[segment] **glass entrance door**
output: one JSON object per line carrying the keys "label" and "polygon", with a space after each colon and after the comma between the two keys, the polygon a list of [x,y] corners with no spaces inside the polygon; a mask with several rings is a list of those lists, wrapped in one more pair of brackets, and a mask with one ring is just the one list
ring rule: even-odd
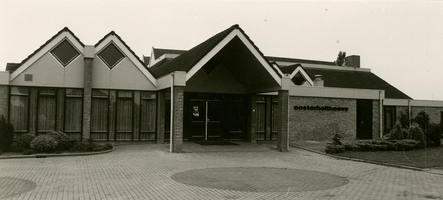
{"label": "glass entrance door", "polygon": [[212,100],[195,100],[191,100],[192,112],[192,132],[191,136],[193,140],[218,140],[222,139],[222,118],[223,108],[222,101]]}

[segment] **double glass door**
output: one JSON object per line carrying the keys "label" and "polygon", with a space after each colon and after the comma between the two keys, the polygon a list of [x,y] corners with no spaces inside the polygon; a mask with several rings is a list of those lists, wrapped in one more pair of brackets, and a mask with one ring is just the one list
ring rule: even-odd
{"label": "double glass door", "polygon": [[223,121],[223,101],[219,100],[199,100],[191,99],[192,113],[192,120],[191,124],[192,128],[192,132],[191,136],[193,140],[219,140],[223,139],[222,123]]}

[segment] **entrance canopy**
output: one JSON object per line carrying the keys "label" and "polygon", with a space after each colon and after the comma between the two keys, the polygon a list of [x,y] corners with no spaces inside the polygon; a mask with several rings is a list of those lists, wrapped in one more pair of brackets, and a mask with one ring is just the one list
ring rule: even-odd
{"label": "entrance canopy", "polygon": [[234,91],[230,93],[251,93],[275,91],[281,89],[281,76],[278,72],[279,69],[275,68],[267,61],[259,50],[246,35],[238,25],[234,25],[228,29],[214,36],[174,59],[166,64],[152,66],[150,70],[160,81],[159,90],[168,87],[168,81],[160,79],[168,79],[168,75],[176,71],[182,71],[186,72],[186,91],[191,92],[227,92],[225,90]]}

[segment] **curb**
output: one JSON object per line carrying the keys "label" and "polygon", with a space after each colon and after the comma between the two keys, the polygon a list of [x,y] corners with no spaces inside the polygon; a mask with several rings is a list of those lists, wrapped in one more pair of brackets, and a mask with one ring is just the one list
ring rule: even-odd
{"label": "curb", "polygon": [[326,153],[308,149],[296,146],[290,146],[293,147],[311,152],[323,155],[334,158],[343,160],[347,160],[359,162],[367,163],[385,166],[412,170],[416,171],[420,171],[427,172],[426,169],[402,165],[388,163],[377,161],[365,160],[354,158],[345,157],[332,154],[326,154]]}
{"label": "curb", "polygon": [[22,155],[4,156],[0,156],[0,159],[9,159],[26,158],[40,158],[55,157],[59,157],[78,156],[85,156],[101,154],[108,153],[113,151],[118,148],[114,147],[113,148],[109,150],[93,152],[75,153],[57,154],[42,154],[26,155]]}

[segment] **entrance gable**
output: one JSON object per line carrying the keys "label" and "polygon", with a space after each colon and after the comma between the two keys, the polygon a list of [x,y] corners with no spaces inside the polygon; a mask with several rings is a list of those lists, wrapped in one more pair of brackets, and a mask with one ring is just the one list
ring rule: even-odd
{"label": "entrance gable", "polygon": [[[273,87],[273,91],[281,86],[281,76],[277,69],[272,66],[244,32],[238,25],[235,25],[215,35],[202,43],[183,53],[171,61],[163,65],[152,66],[150,69],[157,78],[163,77],[176,71],[182,71],[186,72],[186,80],[189,80],[202,69],[208,73],[213,70],[205,67],[208,63],[212,66],[211,61],[215,58],[219,60],[223,63],[231,63],[226,65],[234,76],[245,85],[246,84],[250,86],[250,92],[256,92],[260,90],[269,90]],[[244,54],[249,59],[243,59]],[[239,74],[240,70],[244,70]]]}
{"label": "entrance gable", "polygon": [[187,72],[187,80],[188,80],[207,63],[224,47],[236,37],[240,39],[243,43],[255,57],[266,70],[269,74],[274,79],[276,83],[281,84],[281,78],[269,62],[265,59],[263,55],[258,49],[250,40],[238,26],[228,34],[228,35],[213,48],[197,63]]}

